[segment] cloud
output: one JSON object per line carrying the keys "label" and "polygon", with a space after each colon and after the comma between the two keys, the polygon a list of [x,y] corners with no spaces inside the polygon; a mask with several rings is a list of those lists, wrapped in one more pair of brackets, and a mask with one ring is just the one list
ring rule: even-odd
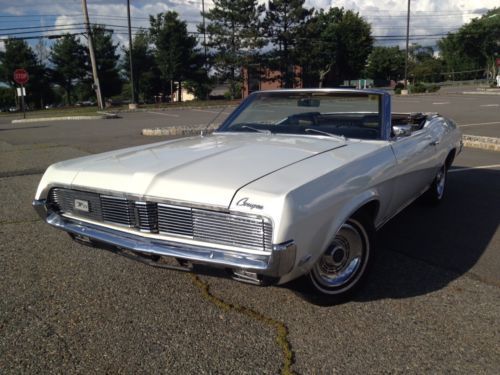
{"label": "cloud", "polygon": [[[454,31],[472,19],[480,16],[490,9],[498,5],[498,0],[458,0],[420,0],[411,2],[410,32],[411,42],[426,45],[435,45],[438,39],[450,31]],[[342,7],[356,11],[363,17],[372,24],[372,35],[382,37],[377,39],[377,44],[396,44],[403,46],[406,42],[400,38],[406,34],[407,1],[381,0],[331,0],[308,0],[305,4],[319,8],[327,8],[331,6]],[[399,36],[399,40],[395,39],[388,36]],[[425,39],[424,35],[431,35]]]}
{"label": "cloud", "polygon": [[[498,5],[498,0],[413,0],[411,4],[411,13],[410,32],[413,41],[425,45],[434,45],[439,37],[450,31],[454,31],[473,18]],[[377,36],[377,44],[395,44],[404,45],[404,41],[400,38],[406,34],[406,1],[398,0],[306,0],[306,6],[318,9],[327,9],[333,6],[354,10],[372,24],[373,35]],[[10,5],[0,10],[0,14],[23,15],[32,14],[47,15],[59,15],[55,17],[40,16],[40,22],[47,24],[64,25],[83,22],[82,10],[80,1],[46,1],[42,3],[35,0],[17,0],[15,5]],[[148,27],[150,15],[171,10],[178,12],[181,19],[187,22],[189,31],[196,31],[196,25],[201,22],[201,0],[143,0],[131,2],[132,23],[134,27]],[[115,40],[125,45],[129,44],[126,32],[126,8],[124,0],[88,0],[88,6],[91,22],[115,25]],[[205,0],[206,9],[210,8],[213,4],[212,0]],[[420,35],[436,35],[426,38]],[[258,0],[265,4],[269,0]],[[399,40],[393,37],[387,38],[389,36],[399,36]]]}

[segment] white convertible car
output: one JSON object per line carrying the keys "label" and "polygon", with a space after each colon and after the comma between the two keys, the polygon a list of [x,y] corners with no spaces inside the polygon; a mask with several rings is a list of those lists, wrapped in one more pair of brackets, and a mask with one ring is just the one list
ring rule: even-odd
{"label": "white convertible car", "polygon": [[[374,231],[425,192],[429,201],[438,202],[444,198],[447,171],[461,148],[461,134],[454,122],[437,114],[392,114],[390,96],[381,90],[302,89],[258,92],[249,96],[212,135],[172,140],[60,162],[49,167],[40,182],[33,205],[42,218],[51,225],[67,232],[77,241],[108,249],[170,268],[196,271],[202,265],[226,269],[234,279],[261,285],[286,283],[300,277],[308,285],[311,295],[319,295],[334,304],[352,295],[366,275],[374,250]],[[177,260],[176,264],[163,262],[164,257]]]}

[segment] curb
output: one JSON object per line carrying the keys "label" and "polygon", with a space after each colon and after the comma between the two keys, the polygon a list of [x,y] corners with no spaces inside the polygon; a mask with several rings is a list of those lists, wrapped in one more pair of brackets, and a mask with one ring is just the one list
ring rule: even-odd
{"label": "curb", "polygon": [[500,151],[500,138],[469,135],[464,134],[462,137],[464,147],[466,147],[482,149],[492,151]]}
{"label": "curb", "polygon": [[39,122],[58,121],[81,120],[94,120],[105,119],[118,118],[117,114],[111,113],[106,114],[91,116],[74,116],[52,117],[33,118],[23,119],[16,119],[11,121],[12,124],[19,123],[28,123]]}
{"label": "curb", "polygon": [[462,92],[462,94],[467,95],[487,95],[496,96],[500,96],[500,92],[481,91],[473,92],[475,91],[464,91],[466,92]]}
{"label": "curb", "polygon": [[[209,126],[204,125],[184,126],[175,126],[163,128],[143,128],[141,134],[145,136],[189,136],[198,135],[205,130],[208,134],[212,132],[221,124],[212,124]],[[500,151],[500,138],[469,135],[464,134],[462,137],[464,147],[475,148],[493,151]]]}
{"label": "curb", "polygon": [[208,126],[206,125],[182,126],[175,126],[163,128],[146,128],[142,130],[141,134],[145,136],[188,136],[199,135],[203,132],[208,133],[212,132],[219,127],[220,124],[212,124]]}
{"label": "curb", "polygon": [[215,109],[224,109],[228,107],[236,107],[241,103],[237,102],[236,103],[224,104],[218,104],[202,106],[187,106],[171,107],[167,107],[153,108],[155,107],[147,108],[142,108],[140,107],[136,109],[116,109],[116,113],[128,113],[139,112],[162,111],[185,110],[192,110]]}

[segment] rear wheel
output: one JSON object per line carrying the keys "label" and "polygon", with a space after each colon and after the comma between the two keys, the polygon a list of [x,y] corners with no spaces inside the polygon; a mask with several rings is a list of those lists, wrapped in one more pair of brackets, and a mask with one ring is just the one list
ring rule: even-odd
{"label": "rear wheel", "polygon": [[371,262],[374,243],[374,228],[371,220],[364,215],[355,215],[342,224],[331,243],[313,267],[308,275],[303,278],[308,287],[300,293],[311,302],[323,305],[329,305],[341,303],[350,298],[359,287],[366,275]]}
{"label": "rear wheel", "polygon": [[439,204],[445,197],[445,191],[447,179],[447,165],[445,164],[440,168],[426,194],[427,201],[432,204],[435,205]]}

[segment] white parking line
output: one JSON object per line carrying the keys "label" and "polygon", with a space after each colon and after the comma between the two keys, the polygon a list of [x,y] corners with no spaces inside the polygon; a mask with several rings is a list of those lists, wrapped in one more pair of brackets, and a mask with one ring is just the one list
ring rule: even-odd
{"label": "white parking line", "polygon": [[499,107],[500,105],[500,104],[483,104],[485,105],[480,105],[480,107]]}
{"label": "white parking line", "polygon": [[201,109],[192,109],[192,111],[199,112],[211,113],[216,114],[229,114],[232,112],[220,111],[203,110]]}
{"label": "white parking line", "polygon": [[450,102],[435,102],[431,104],[435,105],[443,105],[450,104]]}
{"label": "white parking line", "polygon": [[150,113],[160,115],[171,117],[180,117],[179,115],[167,113],[151,111],[147,111],[147,113]]}
{"label": "white parking line", "polygon": [[500,122],[485,122],[487,123],[482,123],[468,124],[458,125],[458,127],[464,127],[477,126],[492,125],[496,124],[500,124]]}
{"label": "white parking line", "polygon": [[400,103],[421,103],[421,100],[417,100],[405,99],[398,99],[397,97],[397,102]]}
{"label": "white parking line", "polygon": [[447,172],[451,173],[454,172],[458,172],[470,170],[479,169],[491,169],[500,168],[500,164],[493,164],[495,165],[489,165],[472,167],[468,167],[453,169],[451,169]]}

